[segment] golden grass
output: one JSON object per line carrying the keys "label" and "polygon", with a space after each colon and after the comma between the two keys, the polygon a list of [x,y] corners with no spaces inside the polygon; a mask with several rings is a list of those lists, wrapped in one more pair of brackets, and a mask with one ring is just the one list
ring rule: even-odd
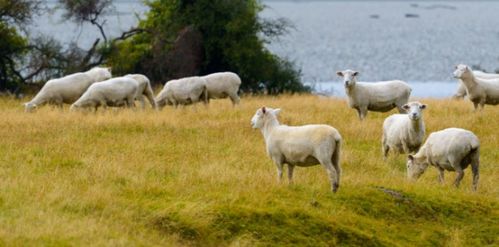
{"label": "golden grass", "polygon": [[[354,110],[348,108],[344,100],[324,98],[310,95],[288,96],[276,97],[244,97],[240,106],[233,108],[228,100],[213,101],[208,108],[200,105],[178,109],[166,108],[162,112],[124,110],[82,114],[44,107],[33,114],[24,114],[20,101],[4,98],[0,99],[0,244],[5,245],[159,246],[292,245],[351,245],[426,246],[430,245],[469,246],[498,245],[499,227],[499,142],[497,129],[499,125],[499,107],[487,106],[482,113],[474,113],[470,102],[422,99],[429,106],[424,115],[428,133],[448,127],[460,127],[473,131],[481,140],[481,171],[478,193],[472,193],[470,171],[466,170],[460,189],[452,188],[453,173],[446,173],[446,184],[439,185],[435,168],[430,168],[419,181],[412,183],[405,180],[405,156],[393,156],[384,162],[381,156],[380,141],[382,121],[391,113],[370,113],[364,122],[359,121]],[[277,182],[275,167],[266,154],[261,133],[250,128],[250,120],[257,108],[265,106],[282,108],[281,122],[290,125],[317,123],[330,124],[339,130],[344,140],[341,158],[343,173],[339,192],[333,196],[323,167],[296,168],[294,185]],[[380,190],[379,186],[398,191],[404,198],[393,197]]]}

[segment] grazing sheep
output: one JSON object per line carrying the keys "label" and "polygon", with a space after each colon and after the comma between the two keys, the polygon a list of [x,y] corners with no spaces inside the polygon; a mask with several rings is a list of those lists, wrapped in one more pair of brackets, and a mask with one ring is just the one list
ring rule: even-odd
{"label": "grazing sheep", "polygon": [[156,103],[154,99],[154,94],[149,80],[146,76],[139,74],[130,74],[125,76],[126,77],[131,78],[135,80],[139,83],[138,85],[138,89],[136,99],[137,99],[141,102],[141,106],[143,110],[145,108],[145,104],[144,95],[148,100],[153,108],[156,109]]}
{"label": "grazing sheep", "polygon": [[30,112],[39,106],[47,103],[54,104],[60,107],[65,103],[70,104],[76,101],[87,90],[89,86],[96,82],[106,80],[112,77],[110,68],[95,67],[88,71],[73,74],[60,78],[47,81],[40,91],[31,101],[24,104],[26,112]]}
{"label": "grazing sheep", "polygon": [[257,110],[251,121],[252,127],[261,130],[265,140],[267,153],[276,165],[279,179],[282,180],[282,168],[285,163],[288,167],[288,180],[292,182],[293,171],[295,166],[311,166],[320,164],[325,167],[330,179],[332,191],[334,192],[338,191],[341,172],[339,161],[340,157],[341,136],[337,130],[331,126],[325,125],[288,126],[279,124],[277,117],[281,109],[263,108]]}
{"label": "grazing sheep", "polygon": [[238,104],[240,100],[238,93],[239,88],[241,84],[241,80],[237,74],[230,72],[223,72],[219,73],[215,73],[208,75],[202,77],[206,80],[206,85],[208,93],[208,100],[213,99],[224,98],[229,97],[234,105]]}
{"label": "grazing sheep", "polygon": [[344,82],[346,93],[348,97],[348,103],[350,107],[357,110],[359,118],[363,120],[367,114],[367,111],[386,112],[396,107],[397,107],[400,113],[404,112],[402,106],[406,104],[410,96],[411,90],[410,86],[406,83],[398,80],[373,83],[365,83],[357,82],[356,77],[358,76],[358,72],[350,70],[346,70],[344,71],[338,71],[337,75],[344,78]]}
{"label": "grazing sheep", "polygon": [[407,111],[407,114],[394,114],[385,119],[383,126],[382,147],[384,157],[386,158],[390,149],[399,153],[414,153],[418,151],[423,141],[425,133],[425,128],[422,111],[426,109],[426,105],[416,102],[411,102],[403,106],[403,109]]}
{"label": "grazing sheep", "polygon": [[172,105],[176,107],[180,104],[181,105],[185,105],[192,104],[197,102],[202,101],[206,104],[208,100],[206,85],[206,81],[204,78],[195,76],[197,77],[190,77],[174,80],[168,81],[164,86],[161,92],[156,96],[155,100],[157,107],[162,108],[166,105]]}
{"label": "grazing sheep", "polygon": [[82,96],[72,105],[70,109],[73,110],[80,108],[93,108],[97,110],[99,106],[106,108],[109,106],[120,106],[125,105],[128,107],[135,107],[134,101],[138,91],[138,87],[139,83],[134,79],[127,77],[119,77],[92,84]]}
{"label": "grazing sheep", "polygon": [[[474,76],[479,78],[487,80],[492,80],[489,82],[497,84],[499,87],[499,80],[493,80],[495,79],[499,79],[499,74],[495,74],[487,73],[480,71],[475,71],[477,70],[473,71]],[[463,98],[467,95],[466,91],[466,88],[462,80],[460,79],[458,79],[459,83],[459,86],[456,92],[452,97],[454,99],[465,99]]]}
{"label": "grazing sheep", "polygon": [[456,128],[450,128],[431,133],[425,143],[415,155],[409,155],[407,163],[407,173],[409,179],[417,179],[422,175],[429,165],[435,166],[439,171],[439,181],[444,182],[444,170],[451,171],[455,171],[457,174],[454,184],[457,188],[464,175],[464,169],[471,165],[473,176],[473,184],[472,188],[476,191],[479,177],[479,153],[480,145],[479,140],[473,132],[467,130]]}
{"label": "grazing sheep", "polygon": [[465,65],[461,64],[457,66],[454,72],[454,77],[461,80],[466,89],[469,100],[473,102],[475,111],[477,110],[479,105],[482,110],[485,104],[495,105],[499,104],[499,79],[495,80],[486,80],[475,76],[470,68]]}

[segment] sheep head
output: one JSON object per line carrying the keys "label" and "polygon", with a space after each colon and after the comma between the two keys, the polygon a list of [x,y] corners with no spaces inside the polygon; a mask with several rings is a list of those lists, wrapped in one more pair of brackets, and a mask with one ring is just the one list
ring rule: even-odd
{"label": "sheep head", "polygon": [[355,85],[356,81],[356,77],[358,76],[359,72],[351,70],[346,70],[342,71],[338,71],[336,74],[341,77],[343,77],[344,86],[347,87],[352,87]]}
{"label": "sheep head", "polygon": [[411,120],[417,121],[417,120],[421,119],[422,115],[422,111],[428,107],[424,104],[419,103],[421,102],[410,102],[406,104],[401,107],[407,112],[408,116]]}
{"label": "sheep head", "polygon": [[262,128],[265,124],[267,122],[270,120],[278,119],[277,118],[281,110],[280,108],[275,109],[266,107],[261,107],[263,108],[258,109],[255,114],[252,118],[251,120],[251,124],[254,129],[258,129]]}

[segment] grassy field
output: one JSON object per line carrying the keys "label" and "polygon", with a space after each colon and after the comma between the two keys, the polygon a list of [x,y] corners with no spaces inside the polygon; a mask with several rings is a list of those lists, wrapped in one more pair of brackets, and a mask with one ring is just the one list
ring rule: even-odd
{"label": "grassy field", "polygon": [[[244,97],[240,106],[233,108],[228,100],[213,101],[208,109],[201,105],[179,109],[166,108],[161,112],[128,110],[100,112],[96,114],[73,113],[45,107],[33,114],[25,114],[19,100],[0,98],[0,245],[101,246],[257,246],[280,245],[326,246],[499,246],[499,107],[487,106],[482,113],[473,113],[471,102],[421,99],[429,106],[424,115],[428,133],[448,127],[459,127],[471,130],[481,139],[481,163],[479,188],[475,194],[471,189],[471,171],[467,169],[460,189],[453,188],[454,173],[446,173],[446,183],[442,185],[437,182],[437,171],[431,166],[418,182],[406,181],[405,155],[393,156],[384,162],[381,155],[380,140],[383,119],[391,113],[370,113],[364,122],[359,121],[354,110],[348,109],[344,100],[304,95],[273,97]],[[280,122],[290,125],[317,123],[330,124],[339,130],[344,139],[341,161],[343,172],[339,193],[332,195],[325,170],[319,166],[295,169],[295,184],[278,183],[274,163],[266,156],[262,134],[250,127],[250,120],[257,108],[265,106],[282,108]]]}

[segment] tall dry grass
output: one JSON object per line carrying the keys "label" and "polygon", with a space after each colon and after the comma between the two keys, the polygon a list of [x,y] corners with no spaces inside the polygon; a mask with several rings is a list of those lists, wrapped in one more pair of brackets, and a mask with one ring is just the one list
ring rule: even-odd
{"label": "tall dry grass", "polygon": [[[208,108],[200,105],[178,109],[166,108],[160,112],[151,111],[111,110],[94,114],[75,113],[44,107],[33,114],[25,114],[18,100],[0,98],[0,242],[4,245],[145,245],[149,246],[206,245],[360,245],[445,245],[462,246],[499,244],[499,189],[499,141],[497,131],[499,120],[499,107],[487,106],[483,112],[474,113],[470,102],[445,100],[421,99],[429,108],[423,113],[428,133],[448,127],[458,127],[472,130],[481,140],[481,171],[478,193],[472,193],[470,171],[466,170],[460,189],[452,188],[453,173],[446,173],[446,184],[438,184],[436,170],[431,168],[414,184],[405,179],[405,155],[392,156],[386,162],[382,159],[380,143],[382,121],[391,113],[370,113],[364,122],[359,121],[354,110],[349,109],[343,100],[306,95],[276,97],[244,97],[240,106],[233,108],[228,100],[213,101]],[[250,118],[260,106],[282,107],[281,122],[290,125],[317,123],[330,124],[339,130],[344,140],[341,157],[343,172],[339,193],[332,195],[325,171],[320,167],[296,168],[294,185],[278,182],[274,165],[266,155],[261,133],[250,128]],[[386,188],[395,192],[390,195],[378,187]]]}

